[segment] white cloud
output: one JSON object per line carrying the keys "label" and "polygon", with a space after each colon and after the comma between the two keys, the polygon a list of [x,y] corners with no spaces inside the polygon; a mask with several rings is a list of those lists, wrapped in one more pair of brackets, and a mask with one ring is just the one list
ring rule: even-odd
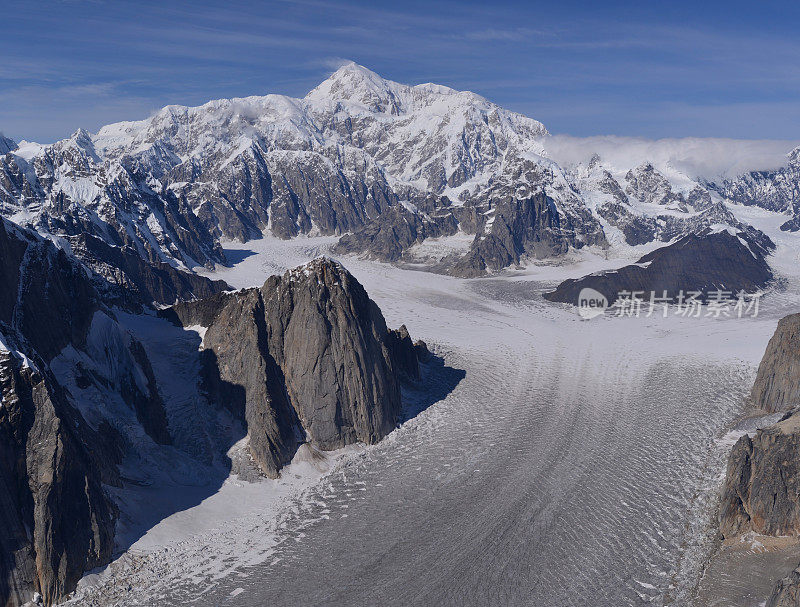
{"label": "white cloud", "polygon": [[656,166],[671,166],[694,178],[704,178],[710,180],[740,175],[746,172],[775,169],[786,164],[788,153],[800,145],[800,141],[774,140],[750,140],[715,138],[684,138],[650,139],[631,137],[608,136],[576,137],[565,135],[554,135],[543,141],[548,155],[561,165],[568,166],[587,162],[595,154],[619,171],[624,171],[648,161]]}

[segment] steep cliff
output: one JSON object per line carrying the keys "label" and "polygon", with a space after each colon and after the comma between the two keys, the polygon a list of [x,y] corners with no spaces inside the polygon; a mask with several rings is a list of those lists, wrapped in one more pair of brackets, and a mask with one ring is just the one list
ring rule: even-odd
{"label": "steep cliff", "polygon": [[786,577],[778,581],[773,590],[767,602],[765,607],[800,607],[800,566]]}
{"label": "steep cliff", "polygon": [[110,559],[113,543],[116,508],[103,490],[101,482],[114,482],[109,454],[102,449],[103,442],[87,426],[64,400],[53,380],[10,351],[0,351],[0,391],[3,397],[0,412],[0,538],[0,605],[21,605],[37,591],[48,606],[73,590],[84,571],[106,563]]}
{"label": "steep cliff", "polygon": [[756,379],[751,394],[754,405],[769,412],[785,411],[800,404],[800,314],[793,314],[780,320],[777,328],[768,345],[759,367]]}
{"label": "steep cliff", "polygon": [[752,438],[746,435],[737,442],[730,454],[720,510],[720,530],[724,537],[732,537],[751,531],[767,535],[800,535],[800,414],[786,416],[781,422],[767,428],[758,430]]}
{"label": "steep cliff", "polygon": [[[83,572],[109,561],[113,545],[116,510],[101,484],[118,484],[119,445],[114,445],[105,432],[94,429],[81,416],[51,371],[51,362],[67,349],[90,351],[90,335],[97,315],[103,316],[104,306],[84,269],[62,249],[32,232],[0,220],[0,458],[0,605],[21,605],[38,591],[46,605],[54,603],[73,590]],[[138,380],[127,374],[117,388],[157,437],[168,439],[161,431],[159,414],[164,412],[148,372],[149,365],[143,352],[132,343],[130,357],[144,367]],[[107,381],[87,376],[86,381]]]}
{"label": "steep cliff", "polygon": [[356,279],[338,264],[323,257],[283,275],[270,277],[262,287],[213,297],[206,301],[178,304],[165,313],[185,326],[198,325],[208,327],[204,335],[205,381],[212,398],[247,422],[251,453],[266,475],[276,476],[304,441],[328,451],[356,442],[375,443],[395,428],[400,411],[400,380],[419,378],[417,350],[406,333],[399,336],[388,330],[380,310]]}

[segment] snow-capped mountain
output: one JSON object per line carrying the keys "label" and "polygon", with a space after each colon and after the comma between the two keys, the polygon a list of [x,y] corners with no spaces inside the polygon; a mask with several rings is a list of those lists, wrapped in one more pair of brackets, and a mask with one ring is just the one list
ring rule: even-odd
{"label": "snow-capped mountain", "polygon": [[742,204],[759,206],[774,211],[791,214],[792,218],[780,227],[784,231],[796,231],[800,229],[800,147],[789,153],[787,166],[781,168],[774,171],[762,171],[750,173],[734,180],[725,181],[721,186],[716,186],[721,195],[735,202]]}
{"label": "snow-capped mountain", "polygon": [[[168,106],[146,120],[105,125],[95,136],[80,130],[70,138],[47,146],[9,143],[0,161],[0,213],[16,222],[69,241],[78,256],[87,247],[75,240],[88,237],[133,253],[149,263],[167,264],[176,272],[225,262],[218,240],[258,238],[264,230],[284,239],[301,234],[351,234],[339,248],[391,260],[416,259],[412,248],[429,238],[454,237],[458,242],[449,258],[436,260],[440,269],[469,277],[500,269],[528,257],[551,257],[585,246],[633,246],[653,241],[666,241],[719,223],[742,229],[724,199],[761,201],[760,192],[769,191],[768,208],[789,211],[797,191],[797,174],[790,171],[750,176],[714,187],[667,167],[655,167],[644,159],[641,165],[621,172],[598,157],[586,164],[561,166],[550,158],[545,145],[549,134],[540,122],[502,108],[477,95],[433,84],[409,86],[386,80],[367,69],[350,62],[301,99],[277,95],[213,101],[198,107]],[[377,234],[408,232],[391,246],[376,246]],[[108,278],[108,268],[93,268]]]}

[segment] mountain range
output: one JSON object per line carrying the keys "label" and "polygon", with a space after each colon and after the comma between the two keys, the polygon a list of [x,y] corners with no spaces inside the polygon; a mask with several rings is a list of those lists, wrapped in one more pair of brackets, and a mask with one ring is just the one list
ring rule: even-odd
{"label": "mountain range", "polygon": [[47,145],[0,139],[0,505],[0,604],[16,606],[37,598],[50,605],[68,596],[86,571],[105,564],[124,546],[120,531],[128,522],[123,504],[139,488],[178,477],[220,483],[231,472],[276,478],[303,446],[322,451],[381,440],[402,420],[402,385],[424,382],[431,353],[404,328],[389,329],[382,313],[358,281],[338,262],[322,258],[239,292],[198,272],[232,264],[224,251],[229,241],[334,236],[334,251],[466,278],[486,276],[539,260],[562,261],[579,250],[639,261],[618,271],[562,284],[549,299],[570,303],[579,287],[589,285],[612,297],[633,276],[639,288],[673,287],[677,275],[687,286],[761,290],[774,276],[767,262],[776,245],[740,212],[748,204],[786,215],[782,231],[800,230],[800,147],[789,154],[783,166],[718,180],[645,159],[624,168],[595,155],[587,162],[558,164],[548,151],[549,132],[539,121],[504,109],[478,95],[433,84],[402,86],[351,62],[300,99],[277,95],[213,101],[198,107],[168,106],[145,120],[113,124]]}
{"label": "mountain range", "polygon": [[[761,206],[788,215],[783,230],[798,230],[800,147],[791,153],[783,167],[716,181],[644,160],[632,167],[612,166],[597,155],[588,162],[561,167],[547,152],[548,131],[540,122],[504,109],[475,94],[432,84],[409,86],[387,80],[354,63],[345,65],[301,99],[277,95],[213,101],[198,107],[168,106],[144,120],[107,125],[93,135],[79,129],[72,137],[47,146],[3,139],[4,156],[0,157],[0,214],[70,247],[107,291],[132,284],[138,270],[106,262],[106,244],[131,260],[136,256],[171,273],[171,283],[182,283],[175,274],[226,263],[220,241],[258,239],[265,233],[284,239],[307,234],[342,235],[337,251],[363,254],[386,261],[420,263],[434,270],[467,277],[486,275],[531,259],[559,257],[588,245],[615,254],[632,246],[670,241],[717,225],[755,234],[733,211],[730,203]],[[141,299],[167,303],[212,288],[196,281],[160,289],[145,288]],[[439,246],[425,247],[434,238]]]}

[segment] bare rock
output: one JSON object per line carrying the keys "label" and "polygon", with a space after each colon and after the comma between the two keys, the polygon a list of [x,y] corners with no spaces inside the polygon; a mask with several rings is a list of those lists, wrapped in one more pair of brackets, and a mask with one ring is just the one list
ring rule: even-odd
{"label": "bare rock", "polygon": [[418,381],[420,378],[420,369],[419,364],[421,359],[420,355],[424,344],[418,348],[413,342],[405,325],[402,325],[398,330],[388,330],[386,342],[396,366],[400,378],[407,381]]}
{"label": "bare rock", "polygon": [[765,607],[800,607],[800,567],[796,568],[790,575],[778,581],[773,590],[767,602]]}
{"label": "bare rock", "polygon": [[395,428],[401,408],[400,379],[419,379],[417,350],[405,329],[390,333],[380,310],[357,280],[338,263],[322,258],[267,280],[262,288],[217,295],[205,301],[178,304],[163,314],[186,326],[200,324],[208,327],[204,335],[205,385],[213,400],[228,408],[248,425],[251,454],[266,475],[275,477],[304,441],[321,450],[333,450],[354,442],[375,443]]}
{"label": "bare rock", "polygon": [[72,591],[85,571],[107,563],[111,557],[117,510],[103,490],[99,461],[109,455],[101,452],[102,444],[64,401],[52,381],[9,352],[0,352],[0,391],[3,397],[0,412],[0,536],[0,605],[20,606],[38,592],[46,605],[54,604]]}
{"label": "bare rock", "polygon": [[720,508],[720,531],[724,537],[733,537],[750,531],[771,536],[788,535],[795,536],[800,534],[800,414],[788,415],[780,422],[767,428],[758,430],[753,438],[746,435],[739,439],[730,454]]}
{"label": "bare rock", "polygon": [[756,379],[751,394],[753,402],[756,406],[770,412],[784,411],[800,404],[800,314],[793,314],[780,320],[773,336],[770,340],[759,367]]}
{"label": "bare rock", "polygon": [[579,293],[585,288],[591,288],[603,294],[610,304],[616,301],[620,292],[640,292],[642,297],[649,298],[651,292],[660,295],[666,290],[667,296],[674,299],[682,292],[686,294],[691,291],[701,292],[701,300],[709,293],[718,289],[728,291],[734,298],[739,291],[751,293],[764,287],[772,280],[773,274],[766,260],[775,245],[762,234],[740,232],[734,235],[726,231],[712,232],[707,229],[684,237],[672,244],[655,250],[639,259],[636,263],[615,270],[602,272],[564,281],[555,290],[544,295],[547,300],[577,305]]}

